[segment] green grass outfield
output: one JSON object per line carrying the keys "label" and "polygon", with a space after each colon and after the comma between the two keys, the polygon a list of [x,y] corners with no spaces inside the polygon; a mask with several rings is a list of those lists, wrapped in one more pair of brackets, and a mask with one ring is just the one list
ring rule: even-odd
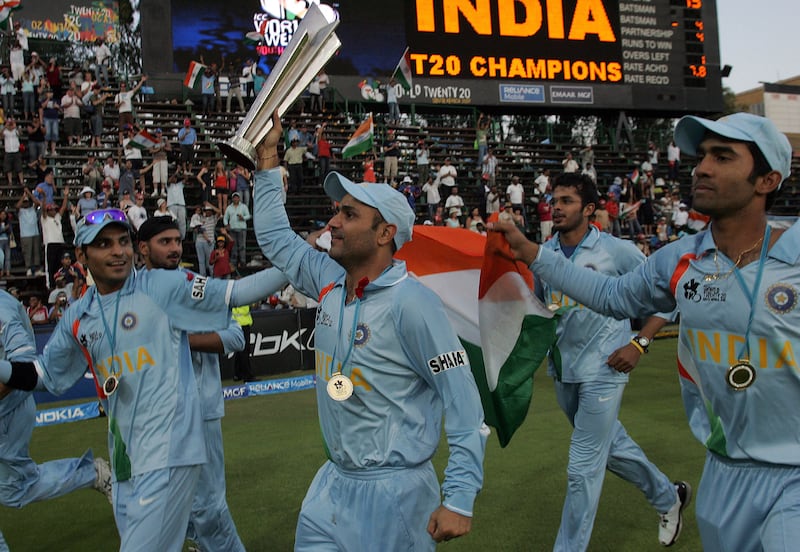
{"label": "green grass outfield", "polygon": [[[228,502],[242,538],[249,551],[291,551],[297,514],[306,489],[319,465],[324,461],[313,390],[287,394],[256,397],[227,402],[223,425],[226,458]],[[555,402],[552,383],[541,368],[536,377],[534,400],[528,418],[506,449],[500,449],[495,435],[490,436],[485,461],[485,485],[477,501],[471,534],[440,546],[445,551],[515,552],[551,550],[557,532],[566,484],[565,467],[571,428]],[[687,479],[696,490],[704,458],[704,448],[690,435],[681,400],[675,362],[676,339],[657,340],[633,374],[622,405],[621,419],[627,431],[670,479]],[[119,545],[110,505],[94,490],[82,490],[59,499],[32,505],[18,511],[0,507],[0,526],[13,552],[62,551],[116,551]],[[662,549],[657,540],[658,517],[637,489],[607,472],[589,551],[637,552]],[[107,456],[105,418],[36,429],[32,442],[32,456],[38,461],[78,455],[90,445],[98,455]],[[670,550],[701,551],[691,502],[680,541]],[[444,439],[434,462],[441,475],[448,454]],[[373,550],[383,551],[378,542]]]}

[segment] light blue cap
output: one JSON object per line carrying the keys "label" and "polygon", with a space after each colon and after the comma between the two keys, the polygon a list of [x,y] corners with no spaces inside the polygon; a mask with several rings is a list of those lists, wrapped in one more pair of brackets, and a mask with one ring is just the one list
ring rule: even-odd
{"label": "light blue cap", "polygon": [[[121,210],[123,217],[115,216],[108,214],[119,210],[105,210],[109,212],[104,213],[104,210],[98,210],[90,213],[78,222],[74,240],[74,246],[89,245],[94,241],[103,228],[111,224],[116,224],[121,226],[131,232],[131,227]],[[89,222],[94,218],[96,222]]]}
{"label": "light blue cap", "polygon": [[324,180],[324,190],[329,197],[338,202],[347,194],[359,201],[378,210],[386,222],[395,226],[397,230],[393,240],[398,251],[404,243],[412,239],[413,227],[416,217],[405,196],[387,184],[381,183],[355,183],[337,172],[330,172]]}
{"label": "light blue cap", "polygon": [[784,180],[790,175],[791,167],[792,147],[787,137],[767,118],[747,113],[740,112],[722,117],[714,121],[694,116],[685,116],[679,120],[674,133],[675,143],[680,149],[690,155],[696,155],[697,148],[704,138],[708,131],[727,139],[746,142],[753,142],[764,156],[771,169],[779,172]]}

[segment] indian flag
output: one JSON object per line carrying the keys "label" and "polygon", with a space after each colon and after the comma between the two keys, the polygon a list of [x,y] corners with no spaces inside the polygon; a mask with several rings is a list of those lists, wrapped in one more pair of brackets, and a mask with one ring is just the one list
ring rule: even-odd
{"label": "indian flag", "polygon": [[392,76],[406,91],[410,91],[412,87],[412,77],[410,53],[408,46],[407,47],[396,68]]}
{"label": "indian flag", "polygon": [[147,150],[151,149],[161,142],[156,138],[147,132],[143,130],[138,133],[130,140],[129,145],[136,148],[143,150]]}
{"label": "indian flag", "polygon": [[205,65],[192,61],[189,66],[187,73],[183,82],[186,87],[199,90],[201,83],[201,77],[206,67]]}
{"label": "indian flag", "polygon": [[532,275],[524,265],[514,261],[507,244],[500,234],[491,234],[487,237],[464,229],[428,226],[414,226],[414,240],[405,244],[395,257],[406,261],[409,272],[441,298],[449,317],[469,356],[474,376],[480,392],[487,423],[496,429],[501,446],[505,447],[527,415],[533,391],[533,376],[555,341],[556,318],[532,293]]}
{"label": "indian flag", "polygon": [[21,0],[0,0],[0,29],[7,30],[11,28],[11,12],[20,8]]}
{"label": "indian flag", "polygon": [[374,134],[372,113],[370,113],[363,123],[360,125],[342,150],[342,158],[346,159],[371,150],[373,146],[373,136]]}

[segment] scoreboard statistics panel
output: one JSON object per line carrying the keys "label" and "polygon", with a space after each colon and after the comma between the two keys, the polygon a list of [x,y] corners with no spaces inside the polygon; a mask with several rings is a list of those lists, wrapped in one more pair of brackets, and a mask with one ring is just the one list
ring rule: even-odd
{"label": "scoreboard statistics panel", "polygon": [[607,0],[414,0],[406,2],[406,33],[415,85],[410,93],[414,101],[436,103],[656,111],[661,112],[711,112],[721,110],[722,100],[716,9],[712,0],[630,0],[619,2]]}

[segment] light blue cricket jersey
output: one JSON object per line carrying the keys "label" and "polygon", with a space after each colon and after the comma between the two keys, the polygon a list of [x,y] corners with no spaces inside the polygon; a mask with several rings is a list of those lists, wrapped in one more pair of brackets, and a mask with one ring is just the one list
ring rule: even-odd
{"label": "light blue cricket jersey", "polygon": [[[562,364],[561,382],[578,383],[591,381],[626,382],[629,374],[618,372],[607,365],[607,358],[616,350],[630,341],[631,331],[629,319],[620,320],[596,313],[576,301],[558,287],[537,278],[536,294],[546,303],[572,307],[562,314],[557,326],[557,344]],[[645,257],[632,243],[598,231],[594,226],[590,225],[588,234],[574,251],[569,261],[576,266],[589,268],[602,274],[617,276],[631,271],[644,262]],[[563,257],[558,232],[554,237],[541,246],[556,252]],[[551,359],[548,364],[548,374],[554,377],[556,373]]]}
{"label": "light blue cricket jersey", "polygon": [[[206,421],[219,419],[224,416],[224,400],[221,379],[219,357],[218,353],[192,351],[191,356],[200,399],[202,419]],[[247,345],[244,340],[244,334],[242,328],[232,317],[227,328],[216,332],[222,341],[225,354],[243,350]]]}
{"label": "light blue cricket jersey", "polygon": [[[198,392],[186,333],[225,330],[230,320],[228,303],[234,281],[204,278],[189,272],[164,270],[132,272],[120,292],[100,296],[94,286],[65,312],[39,359],[41,376],[47,389],[59,395],[70,388],[85,372],[87,365],[84,349],[88,350],[98,382],[102,386],[109,375],[112,362],[115,372],[123,365],[118,390],[103,403],[109,418],[109,448],[115,477],[121,479],[159,469],[204,463],[206,459]],[[116,332],[116,345],[112,351],[111,340]],[[108,332],[101,316],[101,307],[108,325]],[[118,318],[113,319],[119,298]],[[77,340],[72,333],[77,322]]]}
{"label": "light blue cricket jersey", "polygon": [[[450,455],[443,485],[444,505],[465,515],[471,515],[475,497],[482,486],[484,447],[489,432],[482,429],[484,416],[477,389],[463,347],[451,326],[438,296],[417,281],[408,277],[404,261],[396,261],[378,278],[366,286],[363,298],[343,307],[345,270],[326,254],[315,250],[291,230],[281,199],[281,178],[278,170],[256,172],[255,207],[255,224],[258,241],[267,258],[286,275],[295,288],[312,297],[324,295],[317,310],[315,336],[318,412],[324,440],[331,460],[344,469],[357,470],[414,467],[429,461],[438,447],[443,414]],[[352,352],[342,370],[354,383],[354,395],[345,401],[337,402],[328,396],[326,389],[328,379],[352,348]]]}
{"label": "light blue cricket jersey", "polygon": [[[36,357],[35,337],[29,318],[22,304],[14,297],[4,290],[0,290],[0,360],[17,361],[33,361]],[[0,402],[0,418],[12,411],[26,399],[30,396],[30,392],[18,390],[14,390]]]}
{"label": "light blue cricket jersey", "polygon": [[[560,285],[573,297],[587,306],[618,317],[646,316],[658,311],[670,311],[677,305],[681,315],[678,355],[678,367],[684,403],[692,432],[709,450],[727,457],[796,466],[800,465],[800,374],[797,354],[800,348],[800,224],[795,222],[776,242],[767,255],[761,282],[755,296],[753,318],[749,339],[752,363],[758,372],[755,382],[746,390],[736,391],[727,384],[726,373],[730,365],[737,362],[743,349],[750,313],[750,301],[734,274],[715,281],[705,281],[704,276],[720,272],[713,260],[716,247],[710,230],[682,238],[657,251],[633,272],[618,278],[611,278],[588,271],[579,270],[561,256],[543,249],[530,268],[541,278]],[[746,287],[752,291],[759,269],[759,262],[752,262],[739,271]],[[734,263],[718,252],[723,274]]]}

